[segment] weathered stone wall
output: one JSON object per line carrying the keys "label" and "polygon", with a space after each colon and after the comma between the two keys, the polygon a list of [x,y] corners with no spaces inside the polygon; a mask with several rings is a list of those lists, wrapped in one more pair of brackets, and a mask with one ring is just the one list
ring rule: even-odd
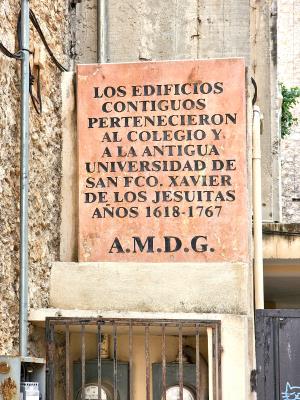
{"label": "weathered stone wall", "polygon": [[[51,262],[58,259],[59,251],[59,239],[61,152],[61,120],[60,73],[47,56],[41,77],[43,105],[43,115],[37,115],[32,106],[30,112],[30,161],[29,238],[30,255],[29,270],[30,307],[45,307],[48,303],[48,280]],[[19,166],[20,150],[19,140],[20,134],[20,97],[19,93],[20,83],[20,63],[0,54],[0,138],[1,142],[0,153],[0,227],[1,231],[0,246],[0,284],[1,290],[0,313],[0,353],[16,353],[18,349],[18,296],[19,256],[19,181],[20,170]],[[67,54],[70,44],[68,40],[68,22],[67,13],[68,1],[58,0],[50,4],[48,0],[31,0],[30,5],[38,19],[49,44],[58,59],[68,66]],[[19,2],[12,0],[1,0],[0,5],[0,36],[4,45],[12,51],[17,51],[16,34],[17,17],[19,10]],[[36,32],[31,32],[31,46],[43,46]]]}
{"label": "weathered stone wall", "polygon": [[[298,0],[278,0],[278,74],[279,82],[283,82],[287,87],[300,86],[300,4]],[[300,222],[300,177],[299,173],[300,167],[300,154],[299,150],[300,140],[300,124],[293,127],[293,133],[287,138],[282,140],[281,144],[282,166],[282,202],[283,222],[292,223]],[[294,110],[294,115],[299,118],[300,114],[300,103]]]}
{"label": "weathered stone wall", "polygon": [[[146,0],[108,0],[107,5],[108,22],[107,45],[107,58],[109,62],[127,62],[151,60],[167,60],[197,58],[244,57],[249,65],[250,51],[249,25],[250,23],[249,0],[187,0],[183,1],[167,0],[154,0],[150,2]],[[97,61],[96,46],[97,35],[96,28],[96,0],[87,0],[77,4],[75,21],[76,27],[76,61],[80,63],[93,63]]]}
{"label": "weathered stone wall", "polygon": [[279,176],[279,140],[277,106],[277,92],[276,88],[277,82],[276,31],[276,21],[277,17],[276,6],[276,0],[251,0],[250,4],[251,14],[251,25],[250,29],[251,41],[251,69],[250,73],[257,83],[257,103],[263,115],[261,140],[262,156],[262,216],[264,221],[278,221],[280,218],[280,196],[278,180]]}

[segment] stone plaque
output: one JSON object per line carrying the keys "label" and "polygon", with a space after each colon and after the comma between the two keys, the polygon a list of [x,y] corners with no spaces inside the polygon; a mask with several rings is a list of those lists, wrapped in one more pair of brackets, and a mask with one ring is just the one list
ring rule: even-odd
{"label": "stone plaque", "polygon": [[78,66],[78,89],[77,98],[79,170],[79,261],[125,261],[163,262],[182,261],[199,262],[248,261],[248,245],[249,227],[247,177],[245,95],[245,67],[243,59],[234,59],[83,65]]}

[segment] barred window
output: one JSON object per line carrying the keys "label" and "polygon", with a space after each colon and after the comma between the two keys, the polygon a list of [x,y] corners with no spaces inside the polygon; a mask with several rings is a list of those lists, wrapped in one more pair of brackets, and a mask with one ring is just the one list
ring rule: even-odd
{"label": "barred window", "polygon": [[48,318],[46,324],[47,348],[47,400],[82,400],[87,399],[118,400],[221,400],[220,359],[220,321],[191,320],[125,319],[104,319]]}

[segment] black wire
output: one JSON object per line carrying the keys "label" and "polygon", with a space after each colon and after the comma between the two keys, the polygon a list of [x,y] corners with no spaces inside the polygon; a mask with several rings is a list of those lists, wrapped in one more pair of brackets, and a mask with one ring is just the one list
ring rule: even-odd
{"label": "black wire", "polygon": [[[40,72],[40,67],[41,66],[37,65],[37,78],[36,80],[37,84],[36,97],[32,91],[35,80],[35,76],[34,78],[29,65],[29,91],[33,105],[37,113],[40,114],[42,113],[42,99],[41,95]],[[67,69],[61,65],[54,55],[48,44],[36,17],[31,8],[29,12],[30,19],[32,23],[39,35],[42,41],[52,60],[57,67],[61,71],[67,71]],[[19,48],[22,48],[21,37],[21,11],[18,16],[17,29],[17,33]],[[26,50],[25,48],[21,50]]]}
{"label": "black wire", "polygon": [[33,105],[37,113],[40,114],[42,113],[42,101],[41,94],[40,75],[40,67],[38,64],[37,69],[37,80],[36,78],[37,84],[37,96],[34,95],[32,90],[35,79],[35,78],[32,74],[30,68],[30,83],[29,90]]}
{"label": "black wire", "polygon": [[[39,35],[46,49],[52,60],[57,67],[60,71],[64,72],[68,71],[63,65],[59,63],[59,62],[54,55],[48,44],[46,39],[41,28],[37,19],[33,11],[30,8],[29,13],[30,19],[32,23]],[[21,38],[21,12],[19,12],[17,26],[17,34],[20,48],[22,47]],[[21,50],[25,50],[27,49],[23,49]]]}
{"label": "black wire", "polygon": [[64,72],[68,71],[63,65],[59,63],[59,62],[54,55],[48,44],[40,26],[36,17],[33,11],[30,8],[30,19],[38,33],[41,39],[51,58],[54,63],[60,71]]}
{"label": "black wire", "polygon": [[[42,112],[42,102],[40,84],[40,66],[37,66],[38,75],[37,78],[37,96],[34,95],[33,91],[33,87],[35,80],[35,78],[31,71],[31,68],[29,63],[29,91],[32,102],[32,103],[37,114],[41,114]],[[17,35],[19,46],[20,49],[22,47],[21,38],[21,14],[20,12],[18,16],[17,27]]]}
{"label": "black wire", "polygon": [[254,78],[252,77],[251,76],[251,81],[253,85],[254,89],[254,93],[252,101],[252,105],[254,106],[257,100],[257,84]]}
{"label": "black wire", "polygon": [[15,53],[10,52],[3,44],[4,43],[0,42],[0,51],[6,56],[10,58],[12,58],[18,60],[22,58],[22,53],[19,51]]}
{"label": "black wire", "polygon": [[[33,105],[37,113],[40,114],[42,113],[42,100],[41,96],[40,73],[40,67],[41,66],[37,65],[37,92],[36,97],[33,93],[32,89],[34,84],[35,78],[32,73],[29,65],[29,90]],[[67,69],[57,60],[49,46],[41,28],[37,19],[35,15],[30,8],[29,13],[30,19],[32,23],[39,35],[45,47],[53,62],[60,71],[67,71]],[[0,42],[0,52],[6,56],[18,60],[22,59],[23,55],[22,51],[27,51],[31,53],[29,49],[24,49],[22,45],[21,34],[21,12],[19,12],[17,24],[17,35],[19,47],[19,51],[15,53],[10,52],[3,44],[4,43]]]}

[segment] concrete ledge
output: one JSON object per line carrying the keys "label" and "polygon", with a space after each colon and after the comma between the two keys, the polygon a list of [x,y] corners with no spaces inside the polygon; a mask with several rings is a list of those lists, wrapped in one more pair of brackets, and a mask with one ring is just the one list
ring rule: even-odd
{"label": "concrete ledge", "polygon": [[187,263],[162,264],[142,263],[84,263],[58,262],[53,264],[50,280],[50,306],[54,308],[111,311],[170,312],[180,312],[244,314],[249,314],[248,295],[249,268],[247,264],[239,263],[201,263],[197,264]]}
{"label": "concrete ledge", "polygon": [[150,319],[157,320],[155,319],[182,320],[223,321],[224,319],[230,321],[244,321],[249,319],[249,316],[239,315],[234,315],[210,313],[181,313],[159,312],[131,312],[133,311],[125,312],[121,312],[113,310],[111,311],[93,310],[71,309],[73,310],[54,308],[41,308],[37,309],[29,309],[29,322],[36,326],[45,326],[45,322],[46,318],[55,318],[53,317],[86,319],[89,318],[97,318],[132,319],[138,318],[139,319]]}

